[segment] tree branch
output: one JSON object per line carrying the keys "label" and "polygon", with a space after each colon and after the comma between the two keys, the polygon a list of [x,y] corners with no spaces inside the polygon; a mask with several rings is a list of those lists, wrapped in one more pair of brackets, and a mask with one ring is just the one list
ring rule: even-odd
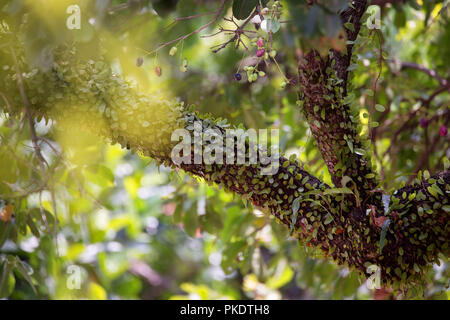
{"label": "tree branch", "polygon": [[48,168],[48,164],[45,159],[42,155],[34,125],[34,121],[29,100],[25,92],[24,84],[21,71],[20,70],[16,54],[12,46],[10,48],[11,54],[13,58],[14,64],[17,80],[17,84],[23,104],[25,109],[26,115],[30,129],[31,140],[35,153],[40,165],[44,168],[44,163]]}
{"label": "tree branch", "polygon": [[431,69],[429,69],[421,65],[415,63],[409,62],[401,62],[400,67],[401,65],[401,69],[405,69],[410,68],[423,72],[431,77],[435,78],[440,84],[443,88],[447,85],[448,81],[440,76],[435,70]]}
{"label": "tree branch", "polygon": [[316,141],[331,175],[333,183],[338,187],[342,185],[342,178],[347,177],[353,180],[363,204],[372,203],[381,209],[381,198],[372,192],[377,186],[377,175],[373,171],[367,143],[359,136],[359,113],[351,108],[351,97],[347,95],[348,77],[348,68],[350,64],[353,45],[361,26],[360,20],[367,6],[367,1],[363,0],[353,1],[353,6],[341,12],[341,19],[348,38],[347,54],[343,55],[334,50],[330,50],[329,55],[325,60],[315,51],[310,51],[299,65],[300,99],[303,111],[310,126],[311,131]]}
{"label": "tree branch", "polygon": [[[278,220],[289,228],[294,236],[307,245],[315,247],[323,251],[325,255],[341,265],[346,265],[368,276],[367,266],[375,263],[381,270],[383,285],[392,282],[413,285],[421,280],[423,273],[437,257],[439,253],[448,254],[448,248],[450,173],[446,171],[432,178],[426,177],[414,185],[406,187],[393,194],[389,211],[362,196],[359,190],[366,190],[366,194],[381,196],[379,192],[367,189],[372,178],[363,175],[362,189],[358,184],[358,175],[369,172],[365,156],[335,149],[339,144],[341,149],[351,149],[338,142],[330,150],[343,156],[342,168],[331,167],[336,172],[350,173],[355,180],[353,185],[350,180],[340,184],[346,188],[332,188],[299,167],[297,163],[281,157],[278,161],[279,169],[275,175],[263,175],[261,170],[266,166],[260,162],[250,165],[206,163],[204,159],[197,164],[175,163],[171,156],[175,142],[170,138],[176,129],[185,129],[195,135],[195,125],[198,121],[202,128],[223,134],[227,127],[223,122],[203,117],[186,110],[178,103],[159,96],[140,93],[120,77],[113,74],[102,56],[95,62],[82,60],[74,49],[62,48],[54,52],[56,63],[52,72],[44,73],[40,72],[35,82],[33,78],[27,79],[27,86],[33,88],[39,87],[45,94],[33,106],[33,114],[55,119],[57,124],[69,119],[83,129],[103,137],[110,143],[118,143],[131,150],[153,158],[173,168],[179,168],[203,178],[208,182],[218,184],[250,201],[258,207],[267,208]],[[330,89],[322,87],[321,71],[327,73],[325,61],[311,57],[307,71],[312,73],[310,78],[305,72],[305,97],[310,94],[306,109],[318,97],[324,97],[320,106],[329,108],[331,104],[325,95]],[[343,134],[357,136],[352,127],[334,128],[332,121],[341,118],[351,122],[347,104],[339,103],[335,111],[327,110],[325,120],[321,120],[323,130],[328,128],[345,141]],[[384,222],[389,221],[384,247],[380,241]],[[195,160],[195,139],[189,146],[189,158]],[[307,114],[318,119],[314,112],[308,109]],[[347,168],[348,161],[359,164],[363,167],[351,165]],[[231,152],[224,148],[224,159]],[[326,140],[319,140],[323,149],[326,144]],[[312,125],[315,134],[320,135],[319,130]],[[330,136],[332,145],[337,140]],[[71,64],[78,68],[66,68]],[[340,98],[330,99],[338,103]],[[18,92],[7,92],[14,95]]]}

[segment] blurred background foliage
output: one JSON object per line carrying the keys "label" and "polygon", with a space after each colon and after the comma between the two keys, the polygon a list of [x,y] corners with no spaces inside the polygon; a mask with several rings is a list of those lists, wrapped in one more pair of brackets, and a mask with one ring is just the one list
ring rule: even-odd
{"label": "blurred background foliage", "polygon": [[[41,148],[50,168],[43,173],[34,156],[27,122],[1,113],[0,118],[0,277],[0,296],[12,299],[309,299],[372,299],[373,293],[358,275],[335,265],[288,236],[287,230],[267,215],[235,196],[179,171],[172,172],[152,162],[75,130],[70,124],[35,123]],[[228,47],[213,55],[209,47],[228,40],[225,34],[203,38],[196,34],[177,44],[178,54],[169,56],[170,46],[154,51],[161,44],[193,31],[213,18],[210,14],[173,23],[175,18],[217,11],[220,1],[196,0],[80,0],[82,29],[74,30],[65,29],[66,9],[74,1],[60,0],[5,0],[0,5],[1,22],[18,29],[22,17],[26,16],[24,43],[28,60],[38,68],[46,69],[52,62],[51,49],[62,42],[73,41],[84,43],[87,56],[100,40],[108,50],[113,69],[138,85],[141,91],[163,90],[195,107],[198,111],[229,119],[234,124],[243,124],[248,128],[277,128],[281,130],[280,146],[288,154],[296,153],[310,172],[330,183],[329,175],[296,102],[296,88],[294,84],[279,88],[285,77],[296,80],[298,57],[314,48],[325,55],[329,48],[345,49],[345,40],[336,12],[346,6],[346,1],[282,1],[281,29],[272,36],[280,70],[273,64],[259,66],[267,74],[253,83],[235,80],[234,75],[253,60],[255,53]],[[381,8],[381,29],[371,33],[364,25],[359,39],[363,44],[355,53],[353,92],[359,104],[362,123],[379,122],[371,132],[377,164],[382,176],[382,187],[391,190],[407,183],[417,170],[426,169],[435,172],[442,169],[442,158],[450,156],[448,135],[440,135],[439,128],[449,124],[449,91],[440,89],[443,82],[418,69],[402,66],[402,62],[413,63],[434,71],[445,81],[450,78],[450,30],[447,1],[397,1]],[[448,299],[448,261],[443,261],[428,274],[425,294],[424,299]],[[217,23],[200,33],[206,35],[217,31]],[[188,72],[179,71],[184,58],[188,61]],[[385,107],[382,112],[375,110],[375,102]],[[7,110],[7,101],[0,99],[3,109]],[[230,5],[225,11],[226,16],[232,16]],[[8,68],[7,61],[1,61],[1,68]],[[80,289],[72,288],[79,279]],[[224,28],[230,22],[219,22]],[[250,24],[248,30],[257,30]]]}

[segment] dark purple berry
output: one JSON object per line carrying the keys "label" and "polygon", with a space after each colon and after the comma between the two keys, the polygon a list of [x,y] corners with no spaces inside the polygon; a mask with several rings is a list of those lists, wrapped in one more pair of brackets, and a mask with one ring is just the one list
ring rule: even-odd
{"label": "dark purple berry", "polygon": [[426,128],[428,124],[429,120],[428,122],[428,119],[424,118],[421,118],[420,121],[420,125],[422,128]]}
{"label": "dark purple berry", "polygon": [[240,73],[236,73],[234,76],[234,77],[236,81],[240,81],[242,78],[241,74]]}
{"label": "dark purple berry", "polygon": [[142,66],[142,65],[144,61],[142,57],[139,57],[136,62],[136,64],[138,67]]}
{"label": "dark purple berry", "polygon": [[447,135],[448,131],[445,125],[442,125],[440,128],[439,132],[440,136],[444,137],[445,136]]}

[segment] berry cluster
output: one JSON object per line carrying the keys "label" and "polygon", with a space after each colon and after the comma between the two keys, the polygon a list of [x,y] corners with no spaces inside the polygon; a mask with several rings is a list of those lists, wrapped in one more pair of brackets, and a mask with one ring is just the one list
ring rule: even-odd
{"label": "berry cluster", "polygon": [[[419,123],[421,127],[425,129],[429,124],[430,121],[426,118],[424,117],[420,119]],[[447,135],[448,134],[448,130],[446,126],[444,125],[442,125],[439,129],[439,135],[443,137]]]}
{"label": "berry cluster", "polygon": [[[272,5],[271,8],[265,7],[259,10],[250,21],[254,26],[256,30],[261,30],[265,33],[258,32],[259,35],[251,38],[251,44],[255,49],[254,53],[257,59],[254,64],[245,66],[243,69],[247,74],[247,81],[250,83],[254,82],[260,77],[264,77],[266,73],[257,67],[264,61],[266,65],[269,65],[271,61],[276,62],[278,69],[282,74],[284,81],[280,84],[281,88],[285,88],[290,82],[285,76],[279,67],[276,59],[277,51],[273,49],[273,36],[280,28],[280,20],[282,12],[282,6],[279,1],[275,1]],[[242,81],[242,76],[239,71],[234,75],[235,81]]]}

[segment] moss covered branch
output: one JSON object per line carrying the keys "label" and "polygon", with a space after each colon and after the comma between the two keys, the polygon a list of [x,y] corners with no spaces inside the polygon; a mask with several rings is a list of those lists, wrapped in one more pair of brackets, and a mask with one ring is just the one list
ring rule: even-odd
{"label": "moss covered branch", "polygon": [[347,52],[343,54],[334,50],[330,50],[328,56],[324,58],[315,50],[308,53],[299,64],[299,104],[305,116],[336,187],[344,187],[348,184],[357,195],[357,201],[353,201],[351,197],[347,197],[352,206],[358,207],[362,212],[375,206],[378,211],[382,211],[381,195],[375,192],[379,181],[378,177],[371,160],[371,145],[367,138],[360,134],[362,129],[359,119],[359,110],[353,106],[353,95],[347,93],[351,83],[348,69],[352,60],[353,43],[357,36],[361,27],[361,19],[367,7],[367,0],[358,0],[340,14],[343,26],[347,36]]}
{"label": "moss covered branch", "polygon": [[[450,184],[448,171],[432,179],[426,175],[416,184],[400,190],[392,196],[390,211],[371,204],[360,191],[358,179],[362,173],[364,190],[369,191],[373,179],[367,155],[355,152],[359,144],[352,119],[345,103],[336,104],[336,111],[318,119],[320,126],[312,127],[316,135],[330,127],[335,113],[352,123],[339,129],[334,135],[350,135],[355,139],[353,152],[331,137],[331,148],[325,154],[337,153],[336,162],[329,162],[337,185],[336,177],[341,176],[341,188],[332,188],[299,167],[297,162],[280,157],[278,161],[279,170],[273,175],[263,175],[261,169],[265,167],[262,163],[250,164],[239,164],[174,163],[171,156],[175,142],[171,138],[175,129],[186,129],[191,132],[196,122],[200,123],[202,128],[224,133],[226,126],[223,122],[205,118],[185,109],[182,104],[155,94],[143,94],[110,70],[108,62],[100,55],[93,59],[80,58],[75,49],[64,47],[54,51],[55,61],[50,71],[44,72],[30,68],[22,54],[18,62],[25,75],[23,79],[33,117],[51,119],[59,123],[68,121],[81,128],[104,138],[111,143],[120,143],[123,147],[150,157],[173,168],[179,168],[203,178],[208,182],[218,184],[250,201],[257,206],[268,209],[278,221],[286,225],[294,236],[309,246],[317,248],[334,261],[368,275],[367,267],[375,263],[381,270],[383,283],[412,284],[419,282],[424,271],[440,253],[448,254],[448,216]],[[8,111],[12,115],[20,114],[22,105],[15,80],[15,72],[9,68],[3,68],[1,81],[9,103]],[[311,68],[322,68],[327,65],[318,59],[311,59]],[[304,84],[306,90],[313,90],[314,81],[323,81],[316,74],[311,76],[317,80]],[[317,118],[315,109],[310,110],[310,101],[305,107],[308,116]],[[337,89],[335,97],[328,101],[342,98],[342,91]],[[328,102],[320,104],[327,108],[333,105]],[[190,147],[190,158],[195,148],[193,143]],[[348,151],[336,150],[337,144]],[[321,148],[326,148],[324,139]],[[338,169],[339,160],[343,165]],[[7,61],[7,57],[2,57],[2,61]]]}

